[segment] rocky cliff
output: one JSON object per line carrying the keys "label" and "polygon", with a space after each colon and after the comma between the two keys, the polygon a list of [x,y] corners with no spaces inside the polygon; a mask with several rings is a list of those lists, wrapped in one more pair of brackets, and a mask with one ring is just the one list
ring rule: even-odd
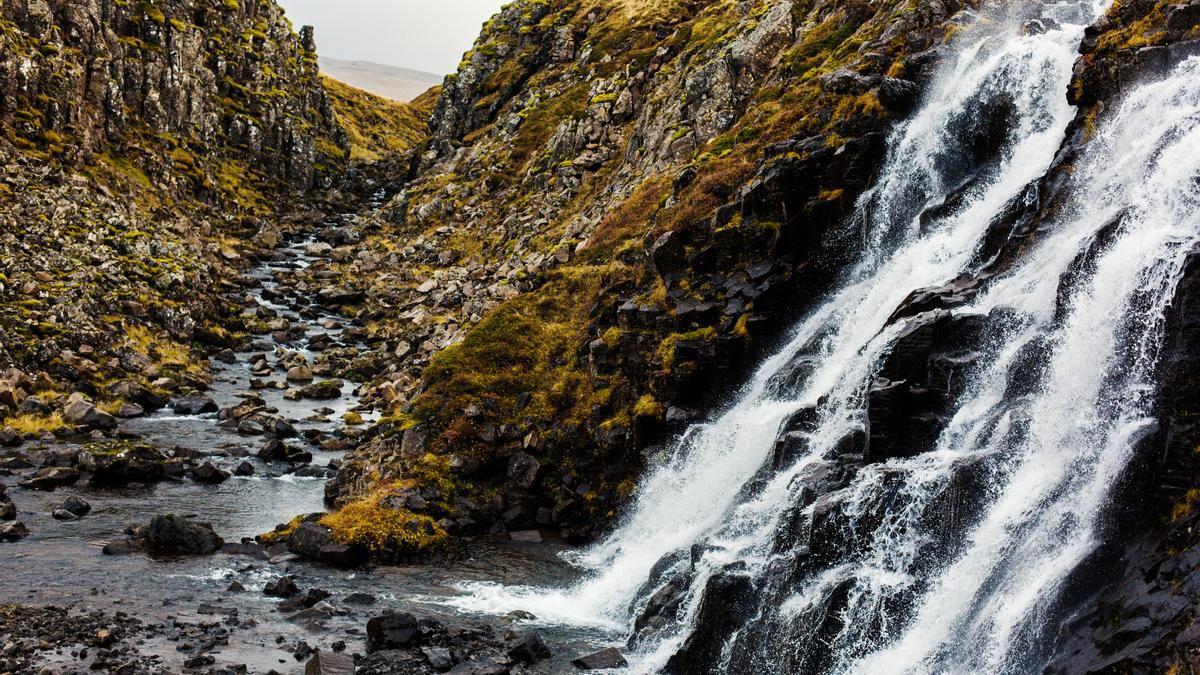
{"label": "rocky cliff", "polygon": [[492,19],[441,92],[430,119],[431,139],[413,165],[410,181],[364,232],[373,263],[352,265],[353,286],[365,294],[376,353],[363,362],[375,383],[368,395],[391,411],[370,442],[349,460],[328,493],[335,504],[385,491],[431,465],[440,482],[405,488],[427,491],[426,510],[452,532],[556,527],[573,540],[586,540],[630,493],[653,445],[712,409],[789,323],[831,281],[851,245],[840,228],[858,194],[870,182],[888,124],[910,108],[960,5],[832,2],[515,2]]}
{"label": "rocky cliff", "polygon": [[[21,0],[0,4],[0,290],[0,364],[25,371],[5,378],[5,389],[15,392],[1,411],[11,434],[35,435],[64,421],[47,401],[75,388],[98,400],[114,396],[102,386],[127,379],[173,387],[204,388],[206,380],[203,347],[235,345],[242,327],[239,268],[279,244],[287,232],[320,215],[316,196],[335,186],[348,166],[353,131],[362,117],[386,106],[375,96],[331,99],[318,75],[312,29],[297,34],[278,6],[266,0],[200,0],[185,2]],[[424,126],[407,107],[388,154],[422,138]],[[44,405],[19,408],[32,387]]]}

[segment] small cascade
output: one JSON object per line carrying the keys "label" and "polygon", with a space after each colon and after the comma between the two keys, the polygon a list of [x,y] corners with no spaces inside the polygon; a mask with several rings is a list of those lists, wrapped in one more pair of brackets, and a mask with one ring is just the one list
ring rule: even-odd
{"label": "small cascade", "polygon": [[[861,260],[821,305],[799,320],[786,345],[764,363],[725,413],[684,433],[645,479],[623,525],[607,539],[572,559],[591,574],[572,588],[554,589],[466,583],[451,604],[467,610],[501,613],[520,608],[554,623],[601,627],[630,636],[631,672],[1021,672],[1041,668],[1058,618],[1059,592],[1073,570],[1096,549],[1106,500],[1138,441],[1153,429],[1153,376],[1165,313],[1186,256],[1200,240],[1200,59],[1187,60],[1163,81],[1143,84],[1106,117],[1071,175],[1066,202],[1040,229],[1035,245],[997,265],[1004,239],[997,223],[1050,168],[1074,114],[1065,97],[1083,30],[1104,7],[1049,3],[988,16],[961,33],[914,115],[894,130],[881,177],[861,199],[853,225],[862,242]],[[1052,19],[1041,32],[1022,29],[1030,18]]]}

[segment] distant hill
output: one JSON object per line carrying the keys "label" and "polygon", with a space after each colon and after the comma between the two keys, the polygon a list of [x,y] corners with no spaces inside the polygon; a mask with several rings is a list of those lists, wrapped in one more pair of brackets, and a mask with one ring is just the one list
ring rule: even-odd
{"label": "distant hill", "polygon": [[319,57],[319,66],[321,71],[333,78],[378,95],[406,102],[413,100],[431,87],[442,83],[443,77],[439,75],[364,61],[349,61],[325,57]]}

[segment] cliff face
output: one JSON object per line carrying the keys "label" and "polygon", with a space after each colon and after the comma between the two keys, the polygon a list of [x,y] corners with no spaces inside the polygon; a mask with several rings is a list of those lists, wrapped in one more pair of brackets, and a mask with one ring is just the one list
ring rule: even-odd
{"label": "cliff face", "polygon": [[[0,281],[0,365],[20,367],[31,378],[43,371],[36,387],[44,399],[77,388],[97,398],[110,397],[99,385],[125,379],[201,388],[205,385],[203,353],[193,346],[232,346],[243,323],[231,294],[239,290],[238,269],[256,255],[275,246],[294,222],[282,216],[335,180],[347,167],[349,144],[318,74],[311,30],[296,34],[278,6],[265,0],[198,0],[186,2],[113,2],[106,0],[18,0],[0,5]],[[10,407],[0,411],[34,433],[53,421]]]}
{"label": "cliff face", "polygon": [[[88,163],[100,154],[128,147],[148,150],[167,142],[183,148],[228,149],[226,153],[300,190],[313,186],[320,147],[335,167],[341,153],[328,151],[337,134],[329,101],[317,78],[315,47],[311,30],[297,36],[276,4],[257,0],[202,0],[184,3],[20,0],[0,7],[0,22],[5,48],[0,57],[0,119],[5,120],[8,139],[24,151],[46,154],[68,164]],[[216,176],[198,167],[197,183]]]}
{"label": "cliff face", "polygon": [[369,495],[434,464],[452,479],[431,487],[426,509],[452,531],[557,526],[570,538],[586,539],[632,490],[650,447],[711,409],[782,330],[831,281],[845,258],[847,242],[839,226],[870,179],[889,123],[909,109],[960,4],[752,2],[515,2],[491,20],[455,75],[448,77],[430,120],[432,137],[413,167],[410,184],[379,215],[363,242],[384,263],[369,276],[355,270],[376,344],[370,395],[392,410],[371,441],[350,459],[328,493],[334,503]]}

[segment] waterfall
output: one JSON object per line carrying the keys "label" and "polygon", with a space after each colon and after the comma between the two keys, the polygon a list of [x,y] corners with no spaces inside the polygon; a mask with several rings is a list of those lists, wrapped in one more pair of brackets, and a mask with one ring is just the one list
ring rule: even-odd
{"label": "waterfall", "polygon": [[[1097,544],[1098,517],[1137,440],[1152,427],[1153,376],[1163,315],[1186,255],[1200,239],[1200,58],[1182,63],[1168,79],[1140,86],[1104,118],[1070,179],[1069,200],[1039,231],[1036,245],[951,313],[928,312],[888,322],[914,289],[939,287],[987,266],[989,226],[1049,169],[1074,113],[1065,97],[1083,28],[1102,8],[1063,3],[1037,6],[1055,20],[1044,33],[1021,30],[1022,16],[992,17],[960,35],[915,114],[893,131],[881,177],[858,204],[863,257],[825,302],[799,321],[786,345],[763,364],[724,414],[683,434],[646,477],[622,526],[606,540],[572,558],[591,573],[572,588],[550,589],[464,583],[454,605],[474,611],[530,610],[544,621],[626,630],[653,611],[663,620],[639,623],[632,642],[633,673],[680,668],[670,660],[682,649],[704,649],[709,669],[742,672],[1015,672],[1043,664],[1058,588]],[[933,320],[967,325],[954,356],[954,409],[923,451],[868,464],[848,458],[868,433],[867,403],[874,380],[898,343]],[[689,645],[722,585],[737,582],[756,599],[714,645]]]}

